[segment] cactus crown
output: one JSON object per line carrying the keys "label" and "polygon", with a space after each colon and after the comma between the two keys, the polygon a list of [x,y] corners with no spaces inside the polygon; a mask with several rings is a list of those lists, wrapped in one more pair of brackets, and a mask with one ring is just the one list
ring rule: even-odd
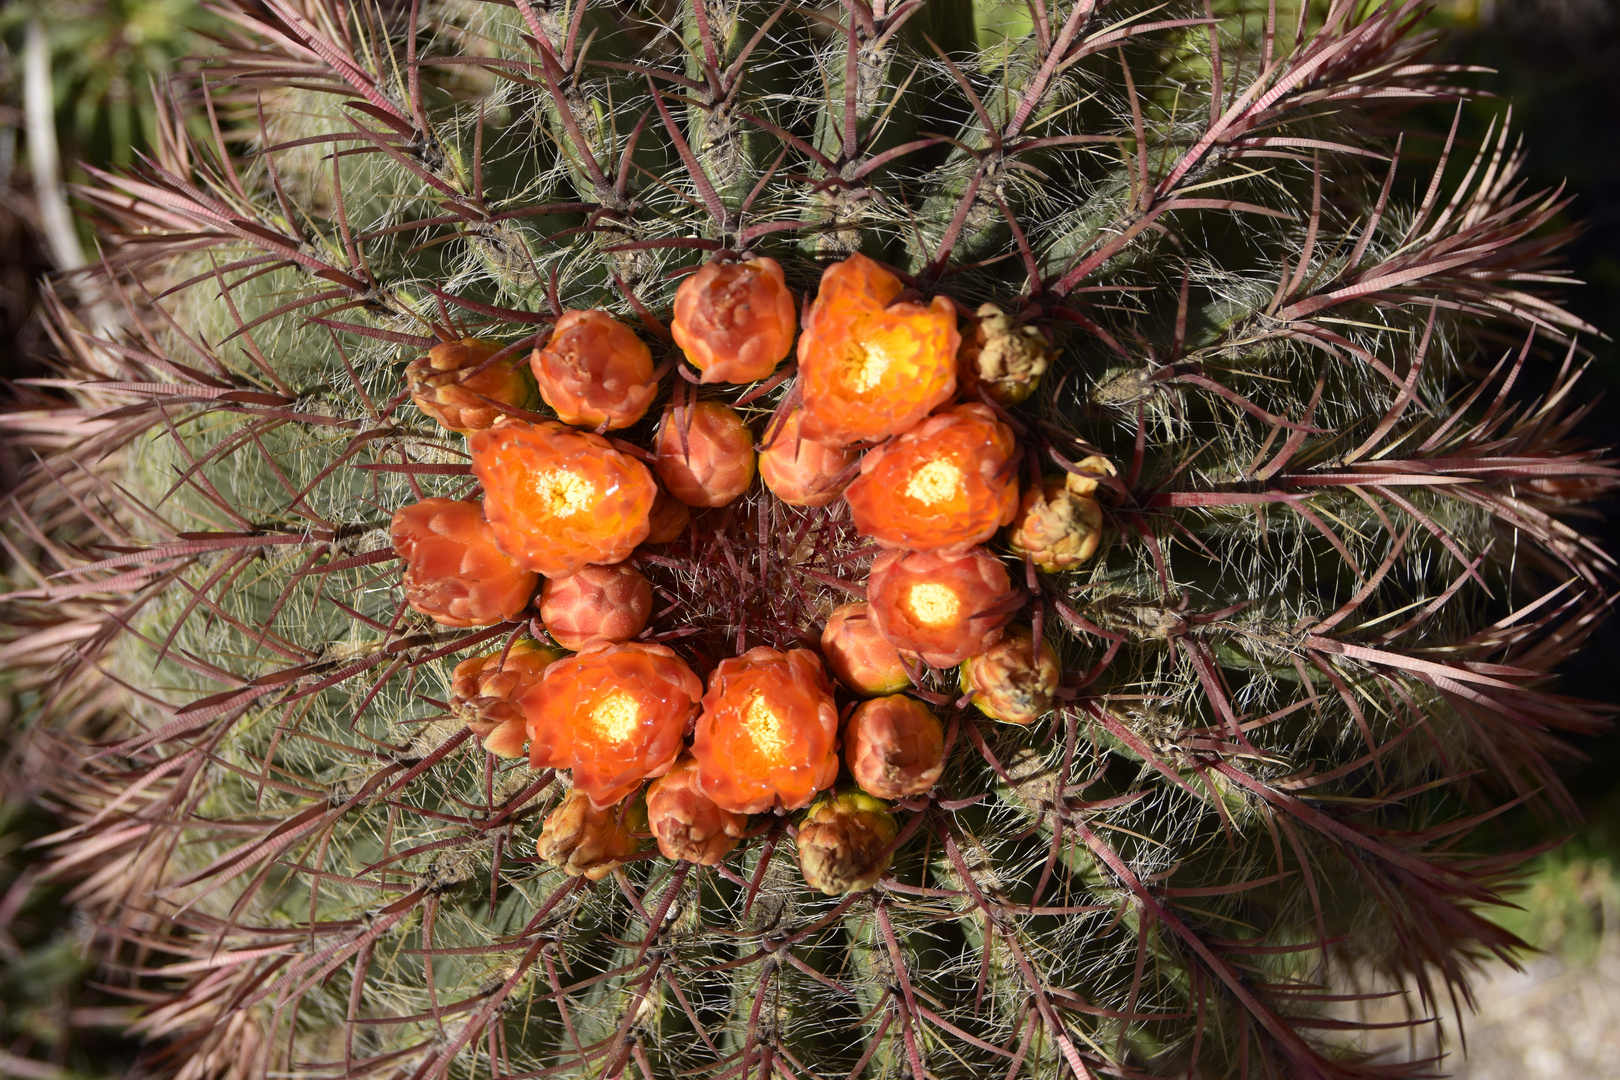
{"label": "cactus crown", "polygon": [[[1412,165],[1397,134],[1402,108],[1467,96],[1416,26],[1420,4],[1032,0],[1017,33],[979,47],[966,0],[797,7],[748,0],[656,2],[229,0],[218,53],[166,89],[155,158],[83,191],[108,236],[102,314],[57,319],[78,379],[3,527],[18,558],[11,653],[51,672],[46,717],[71,735],[111,702],[124,723],[62,781],[61,872],[91,868],[79,896],[105,919],[112,977],[150,1001],[143,1023],[185,1075],[832,1076],[1414,1076],[1432,1067],[1361,1059],[1334,1035],[1347,978],[1408,982],[1429,999],[1516,941],[1478,913],[1514,860],[1465,855],[1459,843],[1487,808],[1534,793],[1557,802],[1557,732],[1591,730],[1597,710],[1541,688],[1602,611],[1607,558],[1559,515],[1614,486],[1613,467],[1571,443],[1580,323],[1540,294],[1559,197],[1521,191],[1505,128],[1465,156],[1454,129],[1434,162]],[[951,672],[914,668],[915,694],[944,717],[947,764],[938,786],[890,807],[845,792],[811,810],[818,837],[887,836],[893,865],[870,890],[830,898],[807,889],[793,856],[798,816],[755,814],[740,845],[712,867],[621,850],[635,813],[595,819],[554,773],[485,753],[450,700],[454,664],[541,632],[531,615],[462,630],[406,606],[388,523],[403,504],[475,497],[465,440],[412,406],[403,366],[442,341],[497,341],[493,362],[521,360],[566,310],[602,308],[636,329],[659,367],[659,407],[614,435],[628,455],[651,446],[660,405],[721,397],[754,426],[799,400],[791,366],[743,391],[699,386],[666,329],[680,280],[705,262],[771,256],[804,302],[826,266],[859,252],[896,272],[907,301],[963,320],[964,356],[987,358],[958,391],[1017,436],[1009,466],[1059,522],[1089,521],[1084,553],[994,539],[1030,635],[1053,646],[1063,677],[1034,724],[992,724]],[[700,674],[752,648],[814,648],[831,610],[862,590],[871,556],[843,504],[790,506],[755,485],[736,503],[694,515],[678,540],[631,556],[655,591],[645,640],[669,646]],[[621,864],[592,882],[534,856],[539,821],[563,803]],[[1563,355],[1534,401],[1512,391],[1548,347]],[[995,380],[1045,367],[1027,401]]]}

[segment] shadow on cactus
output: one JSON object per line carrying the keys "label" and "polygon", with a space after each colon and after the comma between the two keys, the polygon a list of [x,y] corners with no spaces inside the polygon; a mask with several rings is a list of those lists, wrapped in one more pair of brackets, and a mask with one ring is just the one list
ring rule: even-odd
{"label": "shadow on cactus", "polygon": [[[424,3],[391,7],[271,0],[234,8],[222,51],[173,94],[155,159],[84,192],[108,238],[109,285],[130,316],[118,340],[60,321],[85,383],[15,504],[14,654],[58,666],[49,717],[118,704],[128,732],[85,753],[56,859],[106,926],[110,979],[141,999],[157,1062],[188,1076],[1404,1077],[1435,1067],[1357,1055],[1354,987],[1410,992],[1412,1021],[1517,940],[1481,915],[1520,858],[1469,852],[1475,826],[1523,799],[1571,812],[1550,763],[1605,710],[1544,688],[1605,610],[1610,559],[1565,520],[1616,484],[1610,463],[1573,443],[1583,327],[1545,296],[1560,197],[1521,191],[1505,130],[1413,163],[1398,136],[1403,107],[1466,98],[1457,70],[1427,62],[1418,4],[1042,4],[1005,40],[978,50],[966,5]],[[1545,396],[1514,393],[1531,367],[1547,372]]]}

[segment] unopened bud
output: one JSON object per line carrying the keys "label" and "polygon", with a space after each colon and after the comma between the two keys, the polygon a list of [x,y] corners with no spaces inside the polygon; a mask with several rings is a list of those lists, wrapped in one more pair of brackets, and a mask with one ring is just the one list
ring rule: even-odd
{"label": "unopened bud", "polygon": [[869,617],[868,604],[852,603],[840,606],[831,613],[821,636],[822,653],[828,667],[837,679],[854,692],[868,696],[894,693],[912,685],[900,653],[879,631]]}
{"label": "unopened bud", "polygon": [[976,383],[992,399],[1005,406],[1017,405],[1031,395],[1050,363],[1052,355],[1047,339],[1040,329],[1032,325],[1014,326],[1013,319],[993,304],[984,303],[976,311],[977,323],[972,333],[964,337],[960,352],[960,382],[970,393]]}
{"label": "unopened bud", "polygon": [[494,402],[522,409],[535,404],[536,388],[521,355],[491,362],[491,358],[503,347],[497,343],[470,338],[434,346],[427,355],[411,362],[404,371],[413,402],[423,412],[448,429],[462,433],[489,428],[505,414]]}
{"label": "unopened bud", "polygon": [[665,858],[715,866],[735,847],[746,829],[747,816],[719,808],[699,787],[695,758],[687,756],[678,761],[671,772],[649,784],[646,800],[649,825]]}
{"label": "unopened bud", "polygon": [[926,792],[939,780],[944,768],[944,731],[935,714],[918,700],[902,695],[891,695],[859,703],[851,714],[844,732],[845,758],[852,776],[865,792],[882,799],[898,799]]}
{"label": "unopened bud", "polygon": [[546,579],[541,588],[540,611],[545,627],[553,639],[566,648],[577,651],[592,641],[627,641],[645,629],[652,608],[652,590],[650,582],[634,567],[626,562],[608,566],[588,566],[575,575]]}
{"label": "unopened bud", "polygon": [[[1101,542],[1103,518],[1100,504],[1089,495],[1076,493],[1062,477],[1047,477],[1041,484],[1026,491],[1009,533],[1009,546],[1018,554],[1028,554],[1036,567],[1048,573],[1076,569],[1094,556]],[[1083,486],[1088,482],[1095,491],[1096,481],[1081,479],[1077,482]]]}
{"label": "unopened bud", "polygon": [[522,755],[527,736],[525,715],[518,700],[540,680],[545,669],[563,654],[528,640],[519,640],[503,653],[499,651],[465,660],[457,665],[452,676],[452,710],[483,743],[485,749],[503,758],[515,758]]}
{"label": "unopened bud", "polygon": [[1051,709],[1053,696],[1059,682],[1060,668],[1055,652],[1043,641],[1037,658],[1030,629],[1022,626],[1009,627],[999,642],[983,653],[968,659],[960,667],[960,688],[984,714],[994,720],[1019,725],[1031,724]]}
{"label": "unopened bud", "polygon": [[888,869],[892,861],[891,847],[899,828],[886,803],[858,790],[826,796],[814,803],[798,827],[797,844],[801,871],[808,886],[827,895],[841,895],[870,889]]}
{"label": "unopened bud", "polygon": [[541,835],[536,842],[536,854],[541,859],[556,866],[570,876],[583,876],[592,881],[599,880],[623,864],[640,849],[641,844],[634,834],[646,830],[646,810],[641,800],[627,801],[597,811],[583,792],[573,788],[545,820]]}

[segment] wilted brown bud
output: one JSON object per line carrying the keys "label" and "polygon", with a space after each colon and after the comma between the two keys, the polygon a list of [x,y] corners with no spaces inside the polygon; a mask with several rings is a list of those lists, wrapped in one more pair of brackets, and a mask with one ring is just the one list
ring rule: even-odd
{"label": "wilted brown bud", "polygon": [[902,695],[889,695],[860,703],[851,713],[844,732],[845,760],[854,779],[865,792],[881,799],[898,799],[926,792],[940,779],[944,765],[944,731],[936,715],[918,700]]}
{"label": "wilted brown bud", "polygon": [[821,636],[822,652],[828,667],[837,679],[850,689],[865,696],[891,694],[912,685],[899,652],[877,629],[870,619],[868,605],[863,602],[841,605],[831,613]]}
{"label": "wilted brown bud", "polygon": [[570,876],[583,876],[592,881],[599,880],[620,866],[642,846],[634,834],[646,829],[646,808],[639,799],[619,803],[600,810],[594,809],[586,794],[574,788],[545,820],[541,835],[536,842],[536,853],[539,858],[558,867]]}
{"label": "wilted brown bud", "polygon": [[746,829],[747,816],[722,809],[704,794],[698,784],[696,760],[689,755],[679,760],[669,773],[649,784],[646,798],[649,826],[663,855],[671,860],[682,860],[704,865],[717,865],[736,845]]}
{"label": "wilted brown bud", "polygon": [[576,651],[592,640],[615,642],[630,640],[645,628],[652,609],[652,590],[650,582],[634,567],[625,562],[607,566],[589,566],[576,574],[561,578],[547,578],[541,587],[540,616],[552,638],[565,648]]}
{"label": "wilted brown bud", "polygon": [[503,347],[498,343],[471,338],[444,343],[434,346],[427,355],[410,362],[404,373],[415,406],[450,430],[465,433],[490,427],[505,414],[492,401],[520,409],[535,405],[536,387],[520,354],[491,363],[489,359]]}
{"label": "wilted brown bud", "polygon": [[970,394],[976,385],[983,388],[987,395],[1002,405],[1011,406],[1028,399],[1051,362],[1052,354],[1044,334],[1033,325],[1013,326],[1013,319],[993,304],[984,303],[976,311],[977,322],[972,334],[964,336],[959,353],[959,384]]}
{"label": "wilted brown bud", "polygon": [[[1048,573],[1074,569],[1092,558],[1101,542],[1103,518],[1100,504],[1089,495],[1075,493],[1063,477],[1046,477],[1039,487],[1026,490],[1009,532],[1009,545],[1016,554],[1028,554],[1036,567]],[[1079,478],[1078,483],[1096,489],[1096,481]]]}
{"label": "wilted brown bud", "polygon": [[690,522],[691,512],[687,505],[660,487],[650,512],[649,523],[649,532],[644,542],[648,544],[661,544],[673,542],[684,534]]}
{"label": "wilted brown bud", "polygon": [[452,709],[481,740],[485,749],[503,758],[521,757],[527,738],[525,716],[519,703],[523,694],[540,681],[545,669],[563,654],[528,640],[520,640],[506,650],[504,662],[500,651],[467,659],[458,664],[452,673]]}
{"label": "wilted brown bud", "polygon": [[826,796],[814,803],[798,827],[797,844],[801,871],[808,886],[827,895],[840,895],[870,889],[890,866],[893,853],[887,850],[899,831],[887,804],[859,790]]}
{"label": "wilted brown bud", "polygon": [[1060,667],[1055,652],[1043,641],[1037,659],[1030,627],[1009,627],[1001,641],[982,654],[969,658],[960,666],[960,686],[980,710],[991,719],[1018,725],[1033,723],[1052,708],[1052,698],[1060,679]]}

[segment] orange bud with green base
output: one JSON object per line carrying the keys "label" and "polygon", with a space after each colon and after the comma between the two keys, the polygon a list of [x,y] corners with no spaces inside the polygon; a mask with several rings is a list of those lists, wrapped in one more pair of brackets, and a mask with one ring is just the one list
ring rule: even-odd
{"label": "orange bud with green base", "polygon": [[645,628],[652,609],[652,588],[650,582],[634,567],[625,562],[609,566],[591,566],[567,577],[546,579],[541,589],[540,612],[547,631],[554,640],[565,648],[577,651],[593,641],[622,642],[634,637]]}
{"label": "orange bud with green base", "polygon": [[791,350],[796,324],[796,304],[778,263],[769,257],[745,262],[709,263],[683,280],[677,290],[671,327],[672,338],[702,375],[701,383],[746,383],[767,378]]}
{"label": "orange bud with green base", "polygon": [[491,426],[507,414],[493,402],[525,410],[535,404],[536,387],[519,354],[493,363],[490,359],[503,348],[499,343],[470,338],[454,342],[443,342],[430,349],[427,355],[410,362],[404,372],[414,405],[447,429],[465,434]]}
{"label": "orange bud with green base", "polygon": [[843,895],[873,888],[892,863],[892,846],[899,828],[887,804],[859,790],[829,795],[815,803],[799,825],[795,839],[802,873],[808,886],[827,895]]}
{"label": "orange bud with green base", "polygon": [[646,801],[649,826],[665,858],[715,866],[736,846],[747,827],[747,816],[720,808],[699,787],[696,760],[686,755],[664,776],[655,780],[647,788]]}
{"label": "orange bud with green base", "polygon": [[469,441],[473,471],[485,491],[484,509],[497,543],[523,567],[549,577],[569,576],[591,565],[621,562],[649,533],[649,515],[658,490],[650,472],[641,462],[614,448],[605,438],[550,422],[535,424],[510,422],[474,434]]}
{"label": "orange bud with green base", "polygon": [[984,652],[964,661],[960,669],[960,687],[978,709],[993,720],[1021,726],[1031,724],[1051,710],[1061,671],[1055,651],[1043,640],[1037,657],[1030,627],[1016,626],[1007,630],[1001,640]]}
{"label": "orange bud with green base", "polygon": [[459,663],[452,673],[452,711],[465,719],[466,726],[481,739],[485,749],[503,758],[516,758],[522,755],[527,738],[526,719],[519,700],[529,689],[538,684],[546,668],[564,654],[526,639],[515,642],[508,649],[470,658]]}
{"label": "orange bud with green base", "polygon": [[781,502],[804,507],[824,507],[837,500],[850,481],[844,474],[859,457],[858,452],[805,438],[801,434],[802,408],[793,408],[776,428],[770,442],[758,455],[758,469],[763,482]]}
{"label": "orange bud with green base", "polygon": [[868,579],[869,614],[879,632],[900,650],[919,654],[924,661],[937,667],[949,667],[992,646],[1001,636],[1003,628],[1023,602],[1023,594],[1014,588],[1005,566],[985,549],[976,547],[959,553],[885,551],[874,560]]}
{"label": "orange bud with green base", "polygon": [[637,834],[644,832],[646,825],[645,806],[638,800],[628,804],[599,807],[575,787],[546,818],[536,842],[536,854],[541,860],[556,866],[569,876],[582,876],[591,881],[599,880],[621,866],[643,848],[643,843]]}
{"label": "orange bud with green base", "polygon": [[630,328],[602,310],[566,311],[558,319],[547,347],[533,351],[529,362],[542,397],[564,423],[591,428],[621,429],[635,423],[649,410],[657,391],[650,349]]}
{"label": "orange bud with green base", "polygon": [[976,403],[954,406],[929,417],[916,427],[865,454],[859,476],[844,493],[857,529],[887,547],[926,551],[982,543],[1011,521],[1018,508],[1016,437],[988,406]]}
{"label": "orange bud with green base", "polygon": [[701,401],[687,408],[666,410],[654,441],[655,468],[668,491],[688,506],[717,507],[731,503],[750,487],[755,474],[753,435],[738,413],[729,406],[717,401]]}
{"label": "orange bud with green base", "polygon": [[631,642],[594,644],[549,666],[541,680],[520,698],[531,740],[530,763],[533,768],[555,767],[573,770],[573,782],[599,809],[621,800],[647,778],[664,774],[675,762],[703,689],[698,676],[666,646]]}
{"label": "orange bud with green base", "polygon": [[477,503],[435,497],[402,508],[393,515],[390,532],[395,552],[406,562],[403,580],[406,602],[413,609],[446,626],[465,627],[491,625],[513,619],[528,607],[537,583],[537,576],[497,545],[497,536]]}
{"label": "orange bud with green base", "polygon": [[896,693],[912,684],[898,650],[879,631],[869,616],[869,605],[865,603],[849,603],[836,608],[830,615],[821,635],[822,654],[829,669],[842,684],[859,694],[870,696]]}
{"label": "orange bud with green base", "polygon": [[818,658],[805,648],[784,652],[760,646],[738,657],[722,660],[710,677],[692,747],[702,789],[719,807],[740,814],[760,813],[777,806],[790,810],[806,806],[817,792],[831,785],[838,773],[837,742],[838,719],[830,686]]}
{"label": "orange bud with green base", "polygon": [[944,730],[937,716],[921,701],[902,695],[891,695],[862,702],[851,712],[843,734],[845,760],[855,781],[866,793],[882,799],[898,799],[927,792],[937,783],[944,770]]}

